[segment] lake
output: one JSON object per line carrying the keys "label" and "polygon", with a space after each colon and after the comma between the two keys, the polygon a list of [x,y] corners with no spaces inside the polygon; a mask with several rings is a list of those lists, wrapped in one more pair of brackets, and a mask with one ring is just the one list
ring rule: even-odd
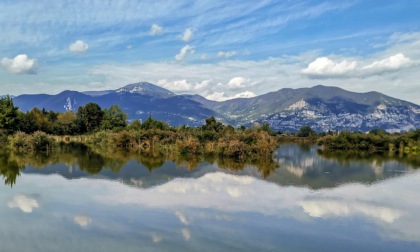
{"label": "lake", "polygon": [[366,153],[342,152],[330,153],[321,151],[317,146],[286,144],[277,149],[274,160],[245,163],[211,157],[199,158],[183,158],[162,156],[158,154],[143,155],[124,153],[116,154],[95,152],[85,147],[71,145],[53,153],[24,156],[2,152],[0,156],[0,169],[3,181],[0,192],[0,213],[2,223],[0,227],[0,251],[247,251],[420,251],[420,168],[420,156],[393,156],[387,153],[374,155]]}

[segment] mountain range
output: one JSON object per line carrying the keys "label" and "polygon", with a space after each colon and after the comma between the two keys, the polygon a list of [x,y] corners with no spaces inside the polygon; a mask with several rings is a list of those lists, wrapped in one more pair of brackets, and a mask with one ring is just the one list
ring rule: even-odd
{"label": "mountain range", "polygon": [[109,107],[114,104],[119,105],[128,116],[130,120],[140,119],[145,121],[151,114],[154,119],[165,121],[172,126],[184,125],[193,126],[201,126],[206,118],[213,116],[225,123],[235,126],[250,126],[256,123],[268,123],[273,130],[294,132],[304,125],[309,125],[316,131],[339,130],[355,130],[366,131],[376,128],[383,129],[389,132],[399,132],[420,128],[420,106],[412,103],[387,96],[377,92],[357,93],[344,90],[336,87],[318,86],[294,89],[286,88],[251,98],[239,98],[220,102],[209,100],[199,95],[178,95],[168,90],[146,82],[139,82],[114,90],[80,92],[67,90],[55,95],[40,94],[20,95],[13,98],[14,103],[22,111],[28,111],[35,107],[61,112],[70,110],[77,111],[78,107],[93,101],[103,107]]}

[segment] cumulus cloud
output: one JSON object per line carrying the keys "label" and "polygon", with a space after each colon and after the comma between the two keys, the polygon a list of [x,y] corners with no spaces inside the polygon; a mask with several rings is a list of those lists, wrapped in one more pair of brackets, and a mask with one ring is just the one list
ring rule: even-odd
{"label": "cumulus cloud", "polygon": [[230,89],[236,89],[246,87],[250,80],[243,77],[235,77],[231,79],[226,86]]}
{"label": "cumulus cloud", "polygon": [[411,60],[401,53],[394,55],[379,61],[374,61],[373,63],[366,66],[361,69],[366,70],[376,73],[380,73],[385,71],[402,69],[401,68],[408,65],[411,61]]}
{"label": "cumulus cloud", "polygon": [[187,28],[180,37],[182,41],[186,42],[190,42],[193,36],[193,30],[191,28]]}
{"label": "cumulus cloud", "polygon": [[[410,40],[405,39],[403,43],[394,44],[385,50],[379,51],[373,55],[351,57],[340,55],[328,56],[336,65],[345,60],[347,64],[355,61],[357,65],[354,70],[342,74],[313,76],[302,73],[303,69],[318,58],[324,56],[317,51],[310,51],[297,55],[289,55],[258,60],[241,60],[233,59],[214,62],[208,61],[195,64],[180,64],[174,61],[148,62],[136,64],[112,64],[96,65],[90,68],[90,74],[103,82],[106,88],[112,89],[120,87],[122,83],[132,83],[142,80],[148,80],[154,83],[162,79],[172,82],[182,80],[193,84],[200,83],[204,80],[211,80],[207,87],[201,90],[192,89],[183,91],[192,94],[199,94],[205,97],[216,92],[225,92],[224,97],[229,97],[234,94],[233,90],[226,88],[226,84],[234,77],[241,77],[250,78],[252,72],[252,81],[244,87],[234,91],[238,93],[248,90],[258,94],[276,91],[282,88],[294,88],[309,87],[321,84],[328,86],[337,86],[353,92],[365,92],[376,90],[388,95],[420,104],[420,97],[417,92],[420,73],[416,67],[420,62],[420,33],[416,36],[410,36]],[[368,66],[377,61],[379,62],[390,57],[401,54],[410,61],[397,68],[380,72],[362,68]],[[208,54],[209,58],[216,56]],[[248,86],[252,84],[252,90]],[[218,82],[224,84],[219,86]],[[162,73],[166,74],[162,78]]]}
{"label": "cumulus cloud", "polygon": [[90,217],[83,215],[77,215],[76,217],[75,215],[73,219],[74,223],[75,223],[81,226],[81,227],[85,227],[89,225],[92,221]]}
{"label": "cumulus cloud", "polygon": [[34,198],[29,196],[23,195],[18,195],[14,197],[8,202],[8,207],[11,208],[19,208],[22,212],[26,213],[30,213],[32,212],[34,208],[39,208],[39,204],[37,200]]}
{"label": "cumulus cloud", "polygon": [[162,79],[157,81],[157,85],[172,91],[177,92],[184,92],[197,91],[205,89],[209,84],[211,80],[205,80],[201,82],[197,83],[193,83],[189,82],[185,79],[181,80],[169,81],[165,79]]}
{"label": "cumulus cloud", "polygon": [[211,100],[218,101],[222,101],[239,98],[251,98],[256,96],[256,94],[250,91],[245,91],[243,92],[229,96],[227,96],[226,97],[225,92],[215,92],[206,96],[205,98]]}
{"label": "cumulus cloud", "polygon": [[357,67],[359,63],[355,61],[350,61],[344,60],[338,63],[326,57],[319,57],[314,61],[309,64],[307,68],[303,69],[301,72],[311,78],[343,78],[347,77],[354,78],[361,78],[368,77],[388,72],[396,71],[410,65],[411,60],[402,53],[397,54],[381,60],[377,60],[372,63],[365,63],[365,66],[361,67]]}
{"label": "cumulus cloud", "polygon": [[309,64],[308,67],[302,70],[302,73],[307,75],[311,77],[337,77],[345,75],[355,70],[357,63],[356,61],[350,61],[345,60],[337,63],[330,59],[326,57],[319,57],[314,61]]}
{"label": "cumulus cloud", "polygon": [[219,58],[223,58],[227,59],[232,57],[238,53],[235,51],[229,51],[225,52],[223,51],[219,51],[217,54],[217,55]]}
{"label": "cumulus cloud", "polygon": [[194,54],[195,50],[194,52],[194,47],[190,46],[191,45],[187,45],[182,48],[181,49],[179,53],[175,56],[175,59],[179,61],[183,61],[188,54]]}
{"label": "cumulus cloud", "polygon": [[36,61],[35,59],[31,59],[25,54],[21,54],[14,57],[16,58],[11,59],[4,57],[1,61],[1,66],[5,68],[8,72],[16,74],[36,74]]}
{"label": "cumulus cloud", "polygon": [[152,26],[150,28],[150,34],[153,36],[159,35],[163,33],[163,27],[157,24],[152,24]]}
{"label": "cumulus cloud", "polygon": [[88,49],[89,47],[87,43],[81,40],[77,40],[69,46],[69,50],[74,53],[80,53],[78,54],[85,53]]}

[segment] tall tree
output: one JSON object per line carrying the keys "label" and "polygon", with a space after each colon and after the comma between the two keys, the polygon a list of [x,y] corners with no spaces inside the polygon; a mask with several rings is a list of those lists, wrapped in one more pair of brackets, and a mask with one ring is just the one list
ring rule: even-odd
{"label": "tall tree", "polygon": [[296,134],[296,136],[300,137],[304,137],[315,136],[316,134],[316,133],[310,126],[306,125],[307,126],[302,126]]}
{"label": "tall tree", "polygon": [[223,125],[221,122],[217,122],[214,116],[213,116],[206,119],[205,118],[205,122],[206,124],[202,126],[202,129],[207,131],[211,131],[218,132],[222,130],[224,126]]}
{"label": "tall tree", "polygon": [[3,131],[7,134],[13,133],[17,128],[18,109],[19,108],[14,106],[12,98],[9,96],[7,96],[0,99],[0,129]]}
{"label": "tall tree", "polygon": [[112,129],[122,127],[126,127],[127,125],[126,120],[127,122],[128,116],[121,109],[118,105],[113,105],[108,109],[104,108],[104,114],[100,127],[105,130],[110,129]]}
{"label": "tall tree", "polygon": [[99,105],[95,103],[89,103],[84,106],[85,107],[82,106],[78,108],[77,115],[77,122],[79,129],[80,133],[86,133],[86,132],[90,133],[98,129],[99,129],[104,113]]}

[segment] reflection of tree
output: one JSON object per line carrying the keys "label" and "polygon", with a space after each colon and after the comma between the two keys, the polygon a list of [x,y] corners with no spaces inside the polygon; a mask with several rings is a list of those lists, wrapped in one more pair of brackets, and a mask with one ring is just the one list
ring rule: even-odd
{"label": "reflection of tree", "polygon": [[219,168],[228,170],[233,171],[239,171],[243,170],[246,166],[247,165],[243,162],[238,160],[226,158],[220,158],[217,160],[217,164]]}
{"label": "reflection of tree", "polygon": [[100,172],[104,166],[105,163],[103,157],[100,155],[90,151],[88,151],[79,156],[78,160],[80,169],[86,171],[90,174],[95,174]]}
{"label": "reflection of tree", "polygon": [[24,169],[24,166],[20,165],[16,162],[12,160],[9,159],[9,156],[7,152],[1,151],[0,156],[0,173],[2,176],[6,185],[8,185],[13,186],[16,182],[17,177],[20,176],[20,171]]}
{"label": "reflection of tree", "polygon": [[263,178],[266,178],[270,176],[278,166],[278,164],[272,159],[262,159],[254,161],[254,165],[255,165],[257,169],[260,173]]}
{"label": "reflection of tree", "polygon": [[202,157],[194,155],[177,155],[173,157],[173,161],[175,162],[178,167],[185,167],[190,171],[194,170],[200,163],[202,161]]}
{"label": "reflection of tree", "polygon": [[150,171],[157,168],[161,167],[164,163],[166,159],[165,155],[158,151],[158,150],[151,148],[150,147],[147,151],[143,151],[138,154],[140,155],[136,155],[135,158],[136,161],[142,164]]}
{"label": "reflection of tree", "polygon": [[389,161],[396,160],[402,163],[408,164],[414,168],[420,168],[420,155],[413,155],[409,154],[397,156],[390,152],[385,152],[381,153],[377,152],[361,151],[353,151],[349,150],[343,151],[339,150],[329,151],[318,150],[317,153],[324,158],[330,160],[336,160],[340,165],[347,166],[352,163],[356,162],[370,164],[374,161],[377,165],[381,165]]}
{"label": "reflection of tree", "polygon": [[63,143],[50,152],[33,152],[25,154],[19,153],[3,153],[0,157],[1,174],[5,178],[5,182],[12,185],[16,182],[16,178],[24,167],[29,166],[33,168],[40,169],[59,163],[63,163],[71,167],[79,167],[80,171],[85,171],[90,174],[96,174],[100,172],[104,169],[108,169],[117,174],[130,160],[135,160],[143,165],[151,172],[163,166],[166,160],[171,160],[175,162],[177,166],[185,167],[191,171],[198,167],[201,162],[205,161],[209,163],[217,163],[220,168],[233,171],[240,171],[247,167],[255,167],[264,178],[270,176],[276,167],[274,161],[270,158],[263,158],[254,160],[248,159],[243,159],[221,158],[216,155],[205,155],[201,156],[193,155],[178,155],[173,152],[151,148],[147,150],[136,151],[116,150],[109,147],[89,146],[73,143],[65,144]]}

